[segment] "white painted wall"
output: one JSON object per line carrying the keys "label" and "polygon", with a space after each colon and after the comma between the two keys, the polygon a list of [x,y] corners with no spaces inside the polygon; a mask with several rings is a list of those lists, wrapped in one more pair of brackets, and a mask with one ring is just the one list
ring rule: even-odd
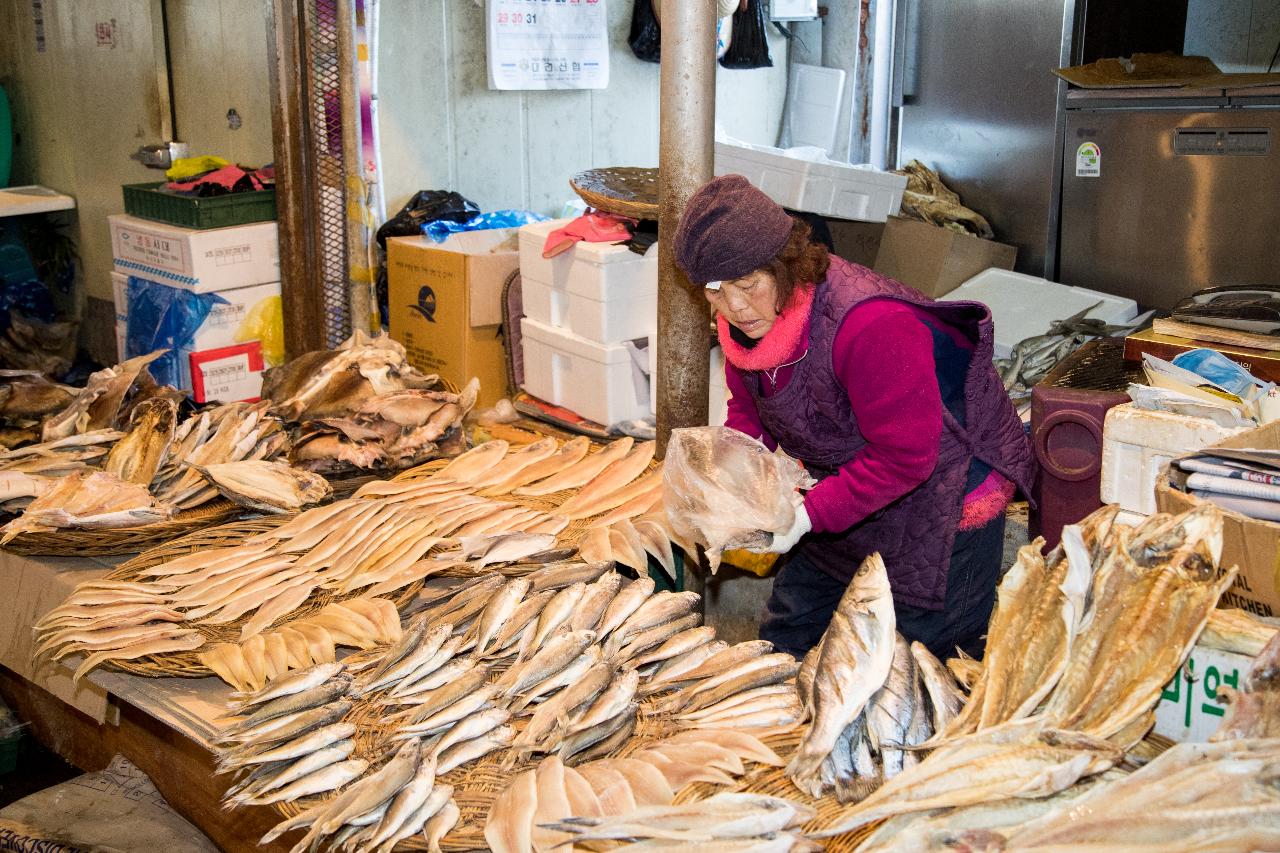
{"label": "white painted wall", "polygon": [[[1275,0],[1189,0],[1184,54],[1209,56],[1224,72],[1264,72],[1280,40],[1280,3]],[[1280,62],[1275,69],[1280,71]]]}
{"label": "white painted wall", "polygon": [[[597,91],[495,92],[486,87],[484,11],[471,0],[379,0],[379,127],[388,215],[392,214],[418,189],[455,189],[487,210],[518,207],[555,215],[572,195],[568,179],[582,169],[607,166],[656,166],[658,158],[658,65],[636,60],[626,42],[632,11],[631,0],[608,0],[612,52],[609,88]],[[771,30],[772,69],[730,70],[717,67],[717,118],[729,134],[751,142],[775,144],[786,93],[786,42]]]}

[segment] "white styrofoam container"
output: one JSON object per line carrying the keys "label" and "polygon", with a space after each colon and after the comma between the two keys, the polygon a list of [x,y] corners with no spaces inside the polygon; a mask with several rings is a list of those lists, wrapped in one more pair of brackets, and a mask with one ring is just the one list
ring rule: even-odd
{"label": "white styrofoam container", "polygon": [[641,418],[649,414],[649,383],[625,343],[601,344],[546,325],[526,316],[522,321],[522,345],[524,360],[524,389],[533,395],[603,425]]}
{"label": "white styrofoam container", "polygon": [[1164,689],[1155,710],[1156,717],[1154,731],[1176,742],[1205,742],[1219,727],[1223,718],[1226,705],[1217,701],[1216,694],[1220,686],[1239,687],[1252,666],[1252,657],[1196,645],[1182,668]]}
{"label": "white styrofoam container", "polygon": [[200,293],[279,281],[280,276],[277,223],[262,222],[217,229],[189,229],[120,214],[109,216],[115,270],[136,275]]}
{"label": "white styrofoam container", "polygon": [[882,222],[899,212],[907,178],[866,167],[830,162],[816,162],[789,156],[780,148],[716,141],[713,173],[717,175],[739,173],[779,204],[790,209],[845,219]]}
{"label": "white styrofoam container", "polygon": [[[729,397],[725,372],[725,358],[719,345],[711,347],[710,356],[708,413],[707,424],[714,426],[722,426],[727,418],[727,408]],[[656,412],[656,346],[651,339],[648,350],[650,393],[650,412]]]}
{"label": "white styrofoam container", "polygon": [[1008,358],[1014,345],[1023,340],[1047,333],[1052,321],[1065,319],[1096,304],[1086,317],[1101,320],[1109,324],[1123,324],[1137,317],[1138,307],[1134,300],[1058,283],[1038,277],[995,268],[980,273],[938,299],[945,301],[976,301],[986,304],[991,310],[994,322],[995,345],[994,354],[996,358]]}
{"label": "white styrofoam container", "polygon": [[611,344],[656,334],[657,276],[657,252],[654,246],[643,257],[621,245],[581,242],[552,259],[542,258],[542,251],[547,235],[570,220],[550,220],[521,227],[519,240],[523,307],[526,315],[541,323],[598,343]]}
{"label": "white styrofoam container", "polygon": [[1156,510],[1154,488],[1158,474],[1173,458],[1201,449],[1243,431],[1244,428],[1219,426],[1211,420],[1172,413],[1140,409],[1129,403],[1110,408],[1104,421],[1100,495],[1103,503],[1116,503],[1126,510],[1149,515]]}

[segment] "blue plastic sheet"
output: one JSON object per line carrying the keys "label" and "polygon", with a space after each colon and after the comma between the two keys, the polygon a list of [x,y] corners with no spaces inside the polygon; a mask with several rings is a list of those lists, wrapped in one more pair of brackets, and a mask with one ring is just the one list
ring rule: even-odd
{"label": "blue plastic sheet", "polygon": [[518,227],[532,223],[546,220],[548,217],[526,210],[501,210],[480,214],[460,223],[442,219],[430,222],[423,226],[424,233],[436,243],[443,243],[449,234],[458,232]]}
{"label": "blue plastic sheet", "polygon": [[131,276],[128,280],[128,318],[126,330],[126,359],[163,349],[169,351],[148,367],[157,382],[180,388],[190,387],[187,375],[189,367],[184,371],[180,351],[191,348],[195,335],[216,305],[227,303],[225,299],[215,294],[198,294],[149,280]]}

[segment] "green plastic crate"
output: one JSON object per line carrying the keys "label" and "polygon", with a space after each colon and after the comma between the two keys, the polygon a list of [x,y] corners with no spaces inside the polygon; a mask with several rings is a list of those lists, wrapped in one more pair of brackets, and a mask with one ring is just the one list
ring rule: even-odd
{"label": "green plastic crate", "polygon": [[177,195],[160,191],[165,182],[126,185],[122,187],[126,214],[137,217],[195,229],[213,229],[276,219],[275,189],[238,193],[206,198]]}

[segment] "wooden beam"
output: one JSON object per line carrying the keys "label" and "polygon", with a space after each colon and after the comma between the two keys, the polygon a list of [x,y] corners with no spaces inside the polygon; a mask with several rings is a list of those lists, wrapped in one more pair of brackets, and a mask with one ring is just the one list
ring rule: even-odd
{"label": "wooden beam", "polygon": [[272,0],[269,11],[270,83],[282,295],[286,354],[289,359],[326,346],[323,278],[317,255],[313,208],[315,193],[310,142],[312,130],[306,99],[307,73],[303,60],[305,31],[301,4],[307,0]]}

